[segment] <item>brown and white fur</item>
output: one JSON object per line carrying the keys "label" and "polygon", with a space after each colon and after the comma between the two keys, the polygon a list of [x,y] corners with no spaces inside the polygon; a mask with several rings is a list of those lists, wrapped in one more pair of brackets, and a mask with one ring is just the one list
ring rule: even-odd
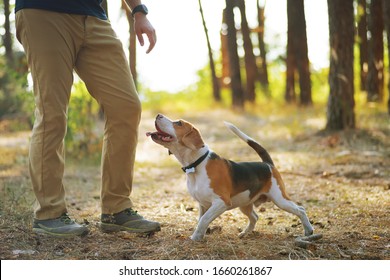
{"label": "brown and white fur", "polygon": [[187,182],[187,187],[190,194],[199,204],[199,220],[196,229],[190,238],[197,241],[203,238],[210,223],[224,212],[237,207],[250,219],[246,228],[240,233],[239,237],[243,237],[254,230],[258,217],[253,207],[268,201],[273,201],[278,207],[299,217],[302,223],[306,236],[313,235],[313,228],[309,221],[304,208],[295,204],[286,193],[284,183],[269,154],[263,147],[232,124],[225,122],[227,127],[256,151],[263,162],[235,162],[222,158],[212,151],[204,142],[198,129],[188,122],[183,120],[173,121],[159,113],[155,121],[156,132],[148,132],[147,135],[152,137],[153,141],[167,148],[178,160],[182,166],[190,166],[198,162],[198,166],[186,170]]}

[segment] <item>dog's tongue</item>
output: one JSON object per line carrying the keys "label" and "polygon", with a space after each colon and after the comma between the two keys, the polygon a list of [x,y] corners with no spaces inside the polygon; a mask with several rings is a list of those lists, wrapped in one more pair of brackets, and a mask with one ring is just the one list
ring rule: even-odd
{"label": "dog's tongue", "polygon": [[172,137],[169,135],[168,134],[157,131],[155,132],[147,132],[146,135],[147,137],[152,136],[157,137],[157,138],[166,142],[172,141]]}

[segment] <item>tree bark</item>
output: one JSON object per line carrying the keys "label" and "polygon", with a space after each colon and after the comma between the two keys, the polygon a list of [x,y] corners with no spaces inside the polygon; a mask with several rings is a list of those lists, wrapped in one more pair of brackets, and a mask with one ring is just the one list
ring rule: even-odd
{"label": "tree bark", "polygon": [[260,4],[259,0],[257,0],[258,20],[258,29],[259,27],[258,35],[258,39],[260,55],[260,59],[259,78],[260,84],[261,84],[263,88],[268,89],[269,84],[268,73],[267,65],[265,41],[264,42],[265,24],[265,17],[264,15],[265,7],[260,6]]}
{"label": "tree bark", "polygon": [[221,80],[222,78],[222,84],[224,87],[230,85],[229,54],[227,44],[228,46],[227,39],[227,31],[226,14],[225,10],[223,10],[222,21],[222,27],[220,33],[221,45],[221,49],[222,69],[222,75]]}
{"label": "tree bark", "polygon": [[306,25],[304,9],[304,4],[303,0],[294,1],[298,8],[297,23],[297,35],[296,39],[297,65],[299,75],[300,95],[300,105],[312,105],[311,87],[310,68],[308,56],[308,50],[306,30]]}
{"label": "tree bark", "polygon": [[366,0],[358,0],[357,18],[358,22],[357,30],[359,50],[360,60],[359,59],[360,65],[360,88],[362,91],[366,91],[367,80],[368,64],[368,52],[367,29],[367,13],[366,8],[367,10]]}
{"label": "tree bark", "polygon": [[354,58],[353,54],[354,38],[354,21],[353,0],[328,0],[329,27],[330,53],[330,60],[329,79],[330,91],[327,110],[327,119],[326,130],[341,130],[355,127],[354,102],[354,81],[353,62]]}
{"label": "tree bark", "polygon": [[215,65],[213,57],[213,53],[212,50],[208,33],[208,31],[204,16],[201,0],[198,0],[200,13],[201,14],[202,22],[206,38],[208,51],[209,61],[209,65],[211,73],[212,82],[213,90],[213,96],[215,101],[219,102],[221,101],[219,81],[216,74]]}
{"label": "tree bark", "polygon": [[250,31],[247,20],[246,16],[245,5],[245,0],[238,0],[238,6],[240,10],[241,16],[241,30],[243,38],[243,42],[245,54],[244,59],[245,59],[246,79],[246,92],[245,99],[250,102],[254,102],[256,98],[255,90],[256,78],[258,75],[258,71],[256,63],[256,59],[253,50],[253,46],[250,35]]}
{"label": "tree bark", "polygon": [[4,0],[4,18],[5,16],[4,25],[4,29],[3,44],[5,49],[5,53],[7,61],[7,65],[12,69],[14,68],[14,54],[13,49],[12,34],[10,28],[10,5],[9,0]]}
{"label": "tree bark", "polygon": [[310,72],[308,54],[306,30],[306,25],[303,0],[287,0],[288,29],[287,64],[286,102],[291,102],[295,101],[295,73],[297,69],[299,76],[300,98],[300,105],[312,105]]}
{"label": "tree bark", "polygon": [[293,1],[287,0],[287,15],[288,23],[287,21],[288,26],[287,35],[287,43],[286,66],[286,84],[285,101],[288,103],[293,103],[296,101],[295,78],[296,61],[295,43],[295,38],[296,34],[294,17],[293,13],[294,5]]}
{"label": "tree bark", "polygon": [[370,12],[368,18],[368,27],[371,34],[371,37],[368,44],[368,64],[367,87],[367,100],[371,102],[383,101],[383,91],[384,85],[383,72],[384,64],[383,59],[384,55],[383,38],[383,33],[384,27],[383,23],[382,0],[371,0],[370,5]]}
{"label": "tree bark", "polygon": [[239,58],[237,50],[237,40],[235,24],[234,15],[233,8],[234,10],[235,5],[234,1],[230,0],[226,0],[226,4],[225,15],[227,26],[227,40],[228,44],[229,64],[229,69],[231,82],[232,98],[233,108],[244,109],[244,95],[242,87],[241,79],[240,66]]}
{"label": "tree bark", "polygon": [[[388,61],[390,61],[390,2],[387,0],[383,0],[382,4],[383,4],[384,24],[387,36],[387,40],[388,52],[387,51],[388,57]],[[388,88],[388,104],[387,102],[388,112],[390,116],[390,64],[389,62],[388,68],[388,72],[387,74],[388,80],[387,84]]]}

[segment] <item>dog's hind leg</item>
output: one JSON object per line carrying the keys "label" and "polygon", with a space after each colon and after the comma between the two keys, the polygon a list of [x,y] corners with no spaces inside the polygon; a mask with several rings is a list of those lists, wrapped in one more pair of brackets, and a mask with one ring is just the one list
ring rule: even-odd
{"label": "dog's hind leg", "polygon": [[214,201],[213,202],[211,206],[203,215],[200,219],[197,226],[195,231],[194,232],[191,237],[191,239],[195,241],[199,241],[202,240],[205,234],[210,223],[224,212],[229,209],[228,207],[222,199],[219,198]]}
{"label": "dog's hind leg", "polygon": [[199,222],[201,218],[204,214],[208,208],[207,208],[203,206],[199,203],[199,207],[198,222]]}
{"label": "dog's hind leg", "polygon": [[284,197],[277,182],[273,180],[273,183],[270,190],[268,194],[268,197],[280,208],[299,217],[303,225],[306,237],[307,236],[312,235],[314,230],[306,214],[304,207],[296,205],[294,202]]}
{"label": "dog's hind leg", "polygon": [[242,238],[254,230],[256,223],[258,219],[258,215],[256,213],[253,208],[253,204],[249,204],[240,208],[241,212],[247,216],[249,220],[247,227],[239,234],[239,238]]}

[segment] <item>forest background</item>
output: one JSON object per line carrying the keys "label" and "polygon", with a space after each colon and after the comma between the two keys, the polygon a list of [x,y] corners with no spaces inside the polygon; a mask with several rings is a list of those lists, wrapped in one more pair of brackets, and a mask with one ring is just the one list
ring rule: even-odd
{"label": "forest background", "polygon": [[[99,195],[99,166],[103,120],[99,106],[88,93],[81,81],[74,83],[68,115],[68,132],[66,137],[67,169],[64,180],[67,188],[69,206],[72,215],[91,227],[91,236],[85,241],[60,242],[31,235],[32,206],[34,199],[29,182],[27,169],[29,132],[33,123],[34,104],[28,68],[21,48],[15,40],[13,1],[3,0],[0,4],[1,13],[2,39],[0,63],[0,211],[1,259],[254,259],[390,259],[390,237],[390,192],[389,168],[390,164],[389,81],[389,50],[390,4],[384,0],[319,1],[315,8],[312,1],[295,0],[279,1],[185,1],[193,12],[191,17],[177,8],[177,17],[172,15],[172,10],[158,1],[144,1],[151,11],[149,16],[158,31],[158,43],[153,53],[145,56],[132,35],[132,18],[119,1],[109,1],[108,12],[111,22],[123,41],[144,108],[137,159],[134,198],[145,216],[156,217],[163,225],[162,233],[145,239],[126,234],[108,236],[98,231]],[[221,121],[226,120],[236,124],[267,147],[284,175],[291,196],[305,206],[317,231],[324,234],[324,238],[305,248],[295,246],[294,239],[301,234],[300,222],[270,205],[258,209],[262,214],[255,232],[249,239],[241,240],[235,237],[246,221],[240,214],[232,211],[216,221],[206,242],[194,245],[187,239],[196,223],[196,203],[188,196],[178,164],[161,149],[144,137],[146,131],[153,129],[153,120],[156,113],[163,113],[173,118],[185,118],[198,126],[209,145],[224,156],[237,160],[257,160],[249,150],[225,131]],[[317,21],[305,19],[319,13]],[[190,21],[197,29],[185,28]]]}

